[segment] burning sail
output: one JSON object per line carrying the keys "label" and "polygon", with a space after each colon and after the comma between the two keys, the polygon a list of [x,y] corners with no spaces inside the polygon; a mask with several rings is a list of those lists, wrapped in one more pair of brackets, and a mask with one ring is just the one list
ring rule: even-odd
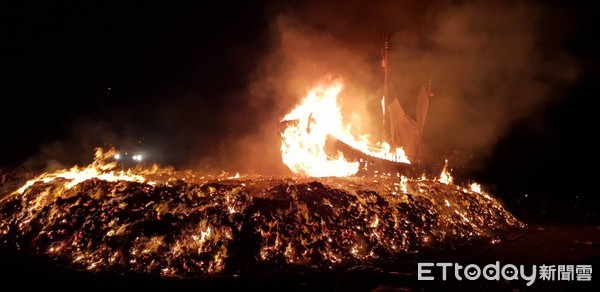
{"label": "burning sail", "polygon": [[397,99],[394,99],[388,107],[387,109],[389,114],[390,124],[390,140],[393,145],[401,145],[409,153],[414,156],[416,154],[418,133],[418,127],[416,122],[407,115]]}
{"label": "burning sail", "polygon": [[415,157],[419,157],[419,151],[421,139],[429,105],[429,97],[431,94],[431,89],[426,89],[422,86],[417,101],[417,117],[416,121],[407,115],[397,98],[394,98],[387,107],[387,112],[390,121],[389,136],[392,145],[400,145],[408,155]]}

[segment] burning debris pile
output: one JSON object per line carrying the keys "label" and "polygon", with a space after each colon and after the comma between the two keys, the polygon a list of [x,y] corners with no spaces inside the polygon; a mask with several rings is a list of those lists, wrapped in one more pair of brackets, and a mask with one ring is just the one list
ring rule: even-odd
{"label": "burning debris pile", "polygon": [[77,168],[42,175],[0,201],[0,244],[64,260],[93,271],[101,270],[157,274],[164,276],[199,277],[222,274],[229,274],[260,268],[289,268],[300,267],[316,270],[327,269],[400,255],[404,253],[484,237],[493,238],[498,231],[522,227],[522,223],[509,213],[494,199],[474,185],[468,188],[455,185],[445,179],[411,179],[401,176],[386,175],[373,178],[324,178],[319,180],[270,177],[197,177],[190,173],[177,173],[165,169],[141,170],[126,172],[118,171],[106,159],[112,154],[99,152],[96,161],[86,168]]}

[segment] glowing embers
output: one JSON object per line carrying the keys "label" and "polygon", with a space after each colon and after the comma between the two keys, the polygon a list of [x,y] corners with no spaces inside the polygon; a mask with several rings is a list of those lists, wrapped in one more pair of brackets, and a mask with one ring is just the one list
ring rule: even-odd
{"label": "glowing embers", "polygon": [[180,182],[174,186],[160,185],[156,186],[128,181],[112,182],[94,179],[85,181],[70,189],[61,188],[59,181],[35,185],[26,189],[23,195],[14,195],[2,203],[0,210],[0,238],[51,256],[66,259],[89,270],[108,269],[124,270],[165,275],[204,275],[222,271],[230,243],[242,222],[240,213],[250,204],[250,198],[236,186],[227,187],[215,184],[189,185]]}
{"label": "glowing embers", "polygon": [[64,187],[62,179],[37,183],[7,198],[0,204],[0,242],[14,244],[31,251],[66,260],[90,270],[130,271],[168,276],[204,276],[219,273],[236,273],[241,269],[268,267],[281,268],[299,266],[315,269],[326,269],[408,252],[456,241],[465,241],[478,237],[493,237],[496,231],[523,226],[493,198],[453,184],[442,184],[433,179],[414,180],[403,177],[381,176],[376,180],[360,178],[327,178],[320,182],[277,179],[265,177],[187,182],[180,181],[154,184],[126,181],[113,182],[97,179],[86,180],[69,189]]}

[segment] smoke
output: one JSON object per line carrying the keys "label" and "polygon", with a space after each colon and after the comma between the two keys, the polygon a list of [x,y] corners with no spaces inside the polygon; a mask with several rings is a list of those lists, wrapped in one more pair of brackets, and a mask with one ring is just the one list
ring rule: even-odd
{"label": "smoke", "polygon": [[503,136],[514,122],[524,118],[561,95],[560,91],[577,77],[577,66],[563,48],[563,41],[569,29],[562,26],[566,18],[558,10],[523,1],[480,1],[472,2],[436,1],[425,3],[417,1],[379,1],[375,3],[360,1],[311,1],[291,7],[270,7],[270,48],[249,79],[249,96],[245,105],[254,118],[245,118],[254,125],[228,153],[237,153],[246,158],[245,164],[254,165],[258,171],[272,170],[274,165],[281,166],[276,129],[276,118],[286,114],[306,93],[308,88],[327,76],[344,78],[346,87],[342,94],[345,116],[362,133],[377,133],[383,77],[380,65],[384,32],[392,33],[390,73],[393,92],[409,115],[414,118],[418,90],[432,78],[434,95],[431,99],[423,139],[428,155],[446,155],[457,152],[461,158],[469,157],[473,163],[489,154],[495,142]]}
{"label": "smoke", "polygon": [[[143,75],[124,78],[123,83],[131,85],[128,90],[115,90],[115,96],[98,104],[120,104],[116,111],[109,105],[98,107],[99,115],[108,122],[78,121],[63,140],[44,144],[39,154],[29,159],[25,165],[42,166],[52,159],[67,165],[88,161],[95,146],[136,144],[141,136],[147,137],[145,145],[158,148],[165,160],[178,167],[192,167],[199,170],[277,174],[289,174],[281,159],[278,120],[292,109],[312,86],[328,78],[343,78],[346,87],[341,94],[343,115],[355,134],[370,133],[372,142],[379,138],[383,76],[381,57],[384,33],[391,33],[390,81],[393,93],[410,116],[415,118],[416,99],[420,88],[432,78],[434,95],[431,99],[423,140],[428,155],[445,155],[452,150],[477,161],[489,154],[495,142],[508,132],[514,123],[562,96],[562,90],[578,76],[577,66],[565,49],[565,37],[576,27],[569,26],[569,14],[551,6],[524,1],[369,1],[295,1],[285,4],[271,3],[260,17],[255,13],[230,16],[227,10],[218,9],[223,16],[207,20],[192,14],[186,21],[171,17],[186,33],[176,37],[173,45],[149,55],[158,59],[153,63],[139,58],[136,64],[148,64]],[[156,45],[154,35],[135,43],[137,49]],[[218,33],[213,27],[226,27]],[[245,24],[240,17],[253,22]],[[160,42],[169,42],[165,36]]]}
{"label": "smoke", "polygon": [[[95,147],[103,147],[107,149],[128,143],[133,145],[133,141],[125,142],[128,140],[123,136],[128,136],[115,131],[115,127],[105,121],[96,121],[88,119],[79,119],[69,131],[69,133],[65,139],[52,141],[41,145],[40,150],[37,154],[30,157],[24,161],[23,166],[29,169],[36,169],[50,171],[63,168],[70,167],[74,165],[84,165],[92,162]],[[127,129],[121,129],[122,131],[127,132]]]}

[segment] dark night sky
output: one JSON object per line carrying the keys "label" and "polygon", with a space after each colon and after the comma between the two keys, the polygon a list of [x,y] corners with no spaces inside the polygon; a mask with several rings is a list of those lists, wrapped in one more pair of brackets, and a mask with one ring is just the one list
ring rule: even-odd
{"label": "dark night sky", "polygon": [[[2,118],[5,140],[12,143],[3,143],[1,163],[19,163],[38,152],[42,144],[69,138],[76,124],[89,124],[106,123],[103,127],[130,141],[143,140],[173,154],[168,162],[180,163],[200,137],[189,137],[195,126],[208,139],[213,139],[223,129],[218,120],[218,113],[228,101],[223,99],[232,91],[243,86],[257,49],[261,46],[261,35],[267,27],[262,6],[256,4],[229,4],[223,1],[204,2],[196,5],[114,4],[37,5],[25,4],[15,7],[3,7],[1,76]],[[211,109],[212,117],[207,114],[207,108]]]}
{"label": "dark night sky", "polygon": [[[252,118],[241,124],[222,117],[232,113],[252,116],[254,109],[232,104],[240,102],[235,93],[245,92],[248,79],[268,45],[269,18],[285,7],[262,1],[199,1],[192,5],[86,3],[63,5],[53,3],[39,4],[4,4],[0,10],[0,84],[2,139],[0,164],[9,165],[19,164],[40,152],[42,146],[77,137],[82,133],[97,131],[109,135],[111,143],[140,142],[160,155],[162,162],[184,166],[190,160],[218,151],[221,136],[227,132],[240,133],[251,130]],[[597,98],[598,31],[594,29],[598,10],[589,3],[564,5],[557,1],[546,5],[563,9],[573,28],[562,47],[575,57],[580,67],[580,74],[576,81],[564,90],[564,96],[540,107],[514,124],[493,149],[493,153],[484,160],[484,167],[469,175],[507,188],[556,193],[585,193],[586,185],[578,177],[587,175],[583,167],[598,168],[593,162],[597,151],[590,138],[597,132],[594,128],[595,109],[590,106],[590,101]],[[103,142],[100,135],[90,139],[90,143]]]}

